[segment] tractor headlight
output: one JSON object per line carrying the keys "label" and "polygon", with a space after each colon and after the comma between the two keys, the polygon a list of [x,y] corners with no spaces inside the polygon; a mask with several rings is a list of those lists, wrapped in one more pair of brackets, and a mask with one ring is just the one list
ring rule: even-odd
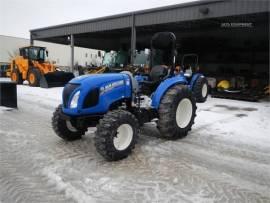
{"label": "tractor headlight", "polygon": [[77,108],[78,104],[78,102],[80,95],[80,91],[77,91],[73,96],[70,103],[70,108]]}

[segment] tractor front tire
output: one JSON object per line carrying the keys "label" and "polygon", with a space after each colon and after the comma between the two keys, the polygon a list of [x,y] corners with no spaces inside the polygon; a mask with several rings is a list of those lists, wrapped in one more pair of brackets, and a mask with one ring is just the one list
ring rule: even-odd
{"label": "tractor front tire", "polygon": [[35,87],[39,87],[40,85],[40,81],[41,75],[40,71],[36,68],[30,68],[28,74],[28,81],[30,86]]}
{"label": "tractor front tire", "polygon": [[159,118],[157,126],[160,131],[162,137],[170,139],[177,139],[185,137],[190,130],[193,124],[194,124],[194,120],[196,116],[196,104],[194,96],[192,94],[191,90],[189,90],[187,86],[181,85],[175,85],[168,90],[165,94],[162,99],[158,110]]}
{"label": "tractor front tire", "polygon": [[127,157],[132,151],[137,141],[138,137],[138,131],[139,125],[137,120],[135,116],[131,113],[127,111],[123,110],[114,110],[107,113],[99,122],[97,126],[97,130],[95,138],[95,145],[97,150],[106,160],[111,161],[115,161],[123,159]]}
{"label": "tractor front tire", "polygon": [[83,129],[77,129],[77,128],[73,126],[71,121],[65,120],[61,117],[62,111],[62,105],[59,105],[53,114],[52,121],[52,126],[54,131],[58,136],[67,141],[72,141],[80,139],[85,133],[87,130],[87,128]]}
{"label": "tractor front tire", "polygon": [[16,68],[17,69],[13,69],[11,73],[11,80],[17,84],[22,84],[23,83],[22,76],[18,69]]}
{"label": "tractor front tire", "polygon": [[207,79],[204,77],[199,77],[195,83],[193,88],[193,92],[196,99],[196,102],[200,103],[204,103],[207,99],[209,91]]}

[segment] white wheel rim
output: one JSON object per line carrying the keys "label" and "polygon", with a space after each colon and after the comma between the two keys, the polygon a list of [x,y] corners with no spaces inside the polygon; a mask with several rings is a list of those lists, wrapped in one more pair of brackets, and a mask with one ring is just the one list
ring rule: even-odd
{"label": "white wheel rim", "polygon": [[71,122],[67,120],[66,123],[66,125],[69,131],[70,130],[72,132],[77,132],[77,129],[74,127],[73,126]]}
{"label": "white wheel rim", "polygon": [[185,98],[179,102],[176,112],[176,120],[178,127],[183,128],[187,127],[189,124],[191,120],[193,111],[193,107],[191,101],[189,99]]}
{"label": "white wheel rim", "polygon": [[117,130],[117,134],[115,138],[114,136],[113,142],[116,149],[122,151],[120,150],[125,150],[131,144],[133,136],[133,130],[131,126],[132,125],[127,124],[123,124],[119,126]]}
{"label": "white wheel rim", "polygon": [[208,89],[207,84],[204,84],[202,88],[202,96],[204,99],[207,95]]}

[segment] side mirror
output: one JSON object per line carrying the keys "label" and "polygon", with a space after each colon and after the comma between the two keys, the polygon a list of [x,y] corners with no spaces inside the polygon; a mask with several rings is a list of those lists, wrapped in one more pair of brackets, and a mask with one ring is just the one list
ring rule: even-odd
{"label": "side mirror", "polygon": [[101,51],[98,51],[98,57],[101,57]]}
{"label": "side mirror", "polygon": [[46,55],[48,58],[48,50],[46,50]]}

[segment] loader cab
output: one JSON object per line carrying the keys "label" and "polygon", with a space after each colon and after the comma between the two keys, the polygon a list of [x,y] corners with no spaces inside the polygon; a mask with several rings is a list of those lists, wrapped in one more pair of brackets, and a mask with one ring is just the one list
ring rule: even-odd
{"label": "loader cab", "polygon": [[140,66],[142,67],[147,65],[148,67],[150,64],[150,51],[149,49],[145,49],[145,50],[136,51],[135,58],[134,56],[134,61],[133,65],[136,66]]}
{"label": "loader cab", "polygon": [[122,68],[125,67],[128,63],[128,53],[125,51],[122,50],[118,51],[116,55],[114,67],[116,68],[120,68],[118,67]]}
{"label": "loader cab", "polygon": [[102,65],[107,67],[113,71],[119,69],[119,71],[121,71],[123,67],[127,65],[128,61],[128,53],[124,51],[121,50],[117,52],[113,51],[105,53],[103,60]]}
{"label": "loader cab", "polygon": [[113,67],[115,62],[113,61],[115,61],[115,57],[116,53],[112,51],[110,52],[106,52],[103,58],[102,65],[103,66],[105,66],[111,68]]}
{"label": "loader cab", "polygon": [[30,46],[28,47],[24,47],[19,49],[20,53],[20,57],[21,56],[25,59],[38,61],[40,62],[44,62],[48,53],[45,47],[38,47],[34,46]]}

